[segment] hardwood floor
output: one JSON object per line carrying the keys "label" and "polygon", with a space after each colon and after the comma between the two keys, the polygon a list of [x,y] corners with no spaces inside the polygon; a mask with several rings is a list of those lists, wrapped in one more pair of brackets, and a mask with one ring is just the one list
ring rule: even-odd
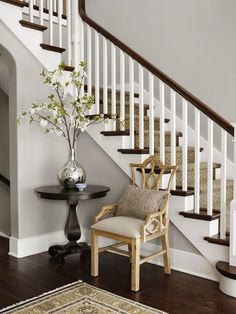
{"label": "hardwood floor", "polygon": [[109,253],[104,253],[100,255],[100,276],[96,278],[90,277],[90,263],[88,256],[84,256],[79,259],[79,255],[67,256],[65,265],[60,267],[49,257],[47,253],[43,253],[20,259],[15,258],[7,255],[8,249],[8,240],[0,238],[0,309],[14,303],[33,297],[45,292],[80,279],[86,282],[119,295],[167,312],[171,314],[199,313],[200,314],[208,313],[215,314],[232,314],[236,313],[236,299],[227,296],[220,292],[218,288],[218,283],[179,272],[174,270],[170,276],[164,275],[162,268],[151,264],[145,264],[141,266],[141,291],[136,293],[130,292],[130,274],[129,263],[127,258]]}

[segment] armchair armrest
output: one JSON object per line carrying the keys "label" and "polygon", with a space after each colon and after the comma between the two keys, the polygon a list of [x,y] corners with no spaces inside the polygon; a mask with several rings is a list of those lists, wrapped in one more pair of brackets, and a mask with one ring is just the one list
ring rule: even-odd
{"label": "armchair armrest", "polygon": [[98,213],[95,217],[95,223],[99,221],[103,217],[107,214],[110,213],[112,213],[112,211],[116,210],[118,205],[119,204],[114,203],[114,204],[107,205],[102,207]]}
{"label": "armchair armrest", "polygon": [[151,234],[158,233],[156,232],[161,233],[163,230],[168,228],[168,221],[169,223],[168,214],[168,204],[170,193],[167,193],[164,198],[162,204],[161,208],[157,211],[152,213],[147,216],[145,222],[142,227],[141,232],[141,236],[143,244],[144,243],[146,242],[146,236]]}

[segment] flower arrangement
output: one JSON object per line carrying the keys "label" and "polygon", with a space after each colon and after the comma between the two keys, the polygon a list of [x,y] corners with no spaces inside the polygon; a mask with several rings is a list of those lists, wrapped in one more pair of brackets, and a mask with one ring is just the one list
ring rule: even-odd
{"label": "flower arrangement", "polygon": [[[47,96],[47,100],[41,104],[35,103],[28,109],[22,110],[17,120],[18,124],[24,118],[28,117],[30,123],[37,122],[41,126],[45,133],[53,134],[64,137],[67,141],[70,150],[75,148],[76,141],[81,132],[84,132],[90,125],[108,121],[106,120],[103,114],[92,115],[88,116],[88,111],[94,106],[94,96],[84,92],[83,90],[84,82],[86,75],[86,64],[81,61],[80,64],[80,70],[72,72],[68,80],[65,80],[65,64],[61,63],[55,70],[51,71],[44,69],[41,74],[44,80],[44,85],[51,87],[51,93]],[[73,90],[74,97],[69,96],[69,90]]]}

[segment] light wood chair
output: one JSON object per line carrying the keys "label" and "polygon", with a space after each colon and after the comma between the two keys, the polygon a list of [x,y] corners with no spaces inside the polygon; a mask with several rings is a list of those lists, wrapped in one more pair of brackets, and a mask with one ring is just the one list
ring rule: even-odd
{"label": "light wood chair", "polygon": [[[168,212],[168,206],[170,194],[171,183],[177,170],[177,166],[167,166],[162,163],[157,156],[150,156],[141,164],[130,163],[132,174],[132,184],[136,184],[137,171],[141,173],[141,182],[142,188],[154,189],[159,190],[166,180],[166,189],[161,206],[158,210],[148,215],[145,220],[136,219],[131,217],[115,216],[118,204],[114,204],[103,206],[95,218],[95,223],[91,228],[91,275],[94,277],[98,276],[99,270],[98,256],[101,252],[109,250],[115,253],[126,255],[130,258],[131,266],[131,290],[137,292],[140,287],[140,265],[158,256],[163,255],[164,263],[164,270],[166,274],[171,274],[169,251],[168,229],[169,225]],[[162,239],[162,249],[148,256],[140,256],[140,244],[145,243],[159,237]],[[119,241],[118,243],[104,247],[98,249],[98,237],[100,236]],[[128,252],[120,248],[120,247],[128,244]],[[112,217],[107,218],[108,214]]]}

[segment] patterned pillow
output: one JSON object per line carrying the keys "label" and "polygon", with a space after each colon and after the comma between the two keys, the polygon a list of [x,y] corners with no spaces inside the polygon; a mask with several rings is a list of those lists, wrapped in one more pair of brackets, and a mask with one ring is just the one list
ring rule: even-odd
{"label": "patterned pillow", "polygon": [[167,192],[166,191],[162,191],[151,189],[145,189],[138,187],[134,185],[128,185],[123,195],[119,201],[116,213],[116,216],[125,216],[145,220],[148,214],[152,213],[159,210],[165,196]]}

